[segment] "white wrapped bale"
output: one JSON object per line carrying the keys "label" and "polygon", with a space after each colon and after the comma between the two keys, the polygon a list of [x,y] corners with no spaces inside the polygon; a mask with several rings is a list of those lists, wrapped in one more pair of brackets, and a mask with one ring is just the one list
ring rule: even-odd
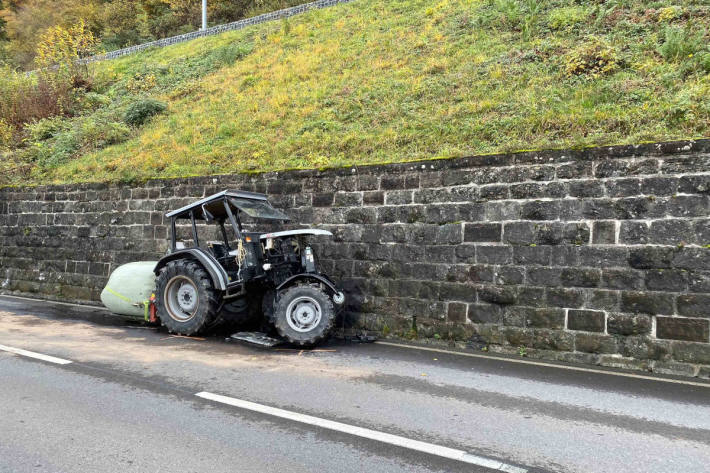
{"label": "white wrapped bale", "polygon": [[115,269],[110,276],[106,286],[100,296],[102,303],[111,311],[118,314],[143,318],[146,310],[144,304],[155,290],[155,276],[153,271],[158,261],[141,261],[124,264]]}

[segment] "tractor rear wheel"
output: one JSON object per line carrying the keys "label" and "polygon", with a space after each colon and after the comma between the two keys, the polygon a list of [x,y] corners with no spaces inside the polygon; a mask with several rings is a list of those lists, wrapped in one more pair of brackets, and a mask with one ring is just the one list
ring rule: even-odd
{"label": "tractor rear wheel", "polygon": [[221,293],[213,288],[211,279],[205,270],[196,262],[189,260],[176,260],[168,263],[157,278],[157,287],[156,298],[157,312],[163,325],[172,333],[183,335],[194,335],[208,328],[215,319],[221,302]]}
{"label": "tractor rear wheel", "polygon": [[231,329],[241,328],[242,329],[256,325],[261,318],[261,298],[246,296],[241,298],[236,299],[225,302],[218,317],[224,327]]}
{"label": "tractor rear wheel", "polygon": [[329,335],[335,320],[335,312],[331,297],[317,285],[302,284],[290,287],[280,294],[271,318],[272,322],[278,333],[292,344],[302,346],[313,346],[326,339]]}

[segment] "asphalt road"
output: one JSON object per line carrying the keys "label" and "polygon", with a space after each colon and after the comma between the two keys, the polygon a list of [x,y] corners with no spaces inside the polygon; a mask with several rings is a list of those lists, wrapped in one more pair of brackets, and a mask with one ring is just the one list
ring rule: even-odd
{"label": "asphalt road", "polygon": [[[573,365],[548,366],[493,357],[472,357],[378,344],[355,344],[334,341],[316,350],[264,349],[224,341],[224,337],[178,338],[157,329],[130,324],[99,309],[0,297],[0,382],[0,472],[230,471],[249,472],[394,472],[399,471],[494,472],[498,471],[561,472],[710,472],[710,384],[679,378],[644,379],[621,371],[577,369]],[[202,391],[258,404],[260,412],[195,396]],[[64,365],[10,352],[6,349],[21,349],[70,361]],[[459,460],[447,458],[442,452],[466,452]]]}

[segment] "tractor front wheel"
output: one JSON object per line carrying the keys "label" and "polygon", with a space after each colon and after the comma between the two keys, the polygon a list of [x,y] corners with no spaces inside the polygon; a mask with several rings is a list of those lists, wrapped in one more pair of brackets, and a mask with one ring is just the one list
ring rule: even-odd
{"label": "tractor front wheel", "polygon": [[157,278],[157,287],[156,298],[157,312],[163,325],[172,333],[183,335],[194,335],[208,328],[215,319],[220,305],[221,293],[213,288],[211,279],[205,270],[196,262],[189,260],[176,260],[168,263]]}
{"label": "tractor front wheel", "polygon": [[326,339],[329,335],[335,320],[335,312],[331,297],[318,286],[302,284],[290,287],[280,294],[271,318],[274,326],[279,334],[292,344],[302,346],[313,346]]}

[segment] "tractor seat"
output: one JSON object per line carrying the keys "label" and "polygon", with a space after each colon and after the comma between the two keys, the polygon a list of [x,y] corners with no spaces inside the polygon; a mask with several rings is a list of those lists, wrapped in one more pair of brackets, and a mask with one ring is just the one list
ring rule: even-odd
{"label": "tractor seat", "polygon": [[211,241],[206,243],[212,255],[218,260],[223,260],[229,257],[229,252],[225,244],[221,242]]}

